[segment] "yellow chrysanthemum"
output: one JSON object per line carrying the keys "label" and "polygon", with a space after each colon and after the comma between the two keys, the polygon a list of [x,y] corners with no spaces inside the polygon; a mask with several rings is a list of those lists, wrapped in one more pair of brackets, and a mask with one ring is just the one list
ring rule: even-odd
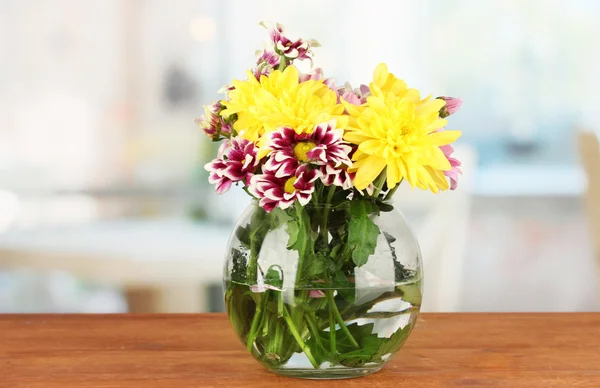
{"label": "yellow chrysanthemum", "polygon": [[407,88],[406,84],[389,72],[385,64],[379,64],[375,70],[373,82],[370,84],[371,96],[367,98],[367,103],[361,106],[356,106],[343,102],[352,118],[344,139],[359,146],[353,157],[354,163],[349,171],[356,172],[354,183],[356,188],[360,190],[364,189],[376,179],[385,168],[388,188],[394,188],[401,180],[406,179],[413,187],[428,188],[437,193],[439,189],[444,190],[448,188],[448,183],[442,172],[452,168],[440,147],[454,141],[461,135],[460,131],[439,131],[448,121],[439,118],[439,111],[445,104],[444,100],[428,98],[421,100],[419,91]]}
{"label": "yellow chrysanthemum", "polygon": [[244,138],[262,145],[262,136],[282,126],[292,127],[297,133],[312,133],[316,125],[337,118],[337,128],[344,128],[347,122],[347,116],[342,116],[344,111],[343,105],[337,103],[337,95],[321,81],[311,80],[300,83],[298,70],[293,66],[288,66],[283,72],[278,70],[271,72],[269,76],[261,76],[260,82],[248,71],[248,80],[232,82],[235,89],[228,93],[229,101],[221,101],[226,108],[220,113],[225,117],[237,113],[237,120],[234,125],[234,129]]}

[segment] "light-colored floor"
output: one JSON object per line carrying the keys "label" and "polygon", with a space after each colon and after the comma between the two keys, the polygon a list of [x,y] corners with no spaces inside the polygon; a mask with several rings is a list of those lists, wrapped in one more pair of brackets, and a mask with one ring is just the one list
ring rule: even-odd
{"label": "light-colored floor", "polygon": [[475,198],[473,202],[472,217],[464,277],[461,310],[468,311],[600,311],[600,271],[592,253],[581,199],[575,197],[541,198]]}

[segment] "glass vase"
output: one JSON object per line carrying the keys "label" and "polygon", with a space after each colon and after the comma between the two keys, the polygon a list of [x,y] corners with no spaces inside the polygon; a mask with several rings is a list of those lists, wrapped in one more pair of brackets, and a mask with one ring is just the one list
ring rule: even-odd
{"label": "glass vase", "polygon": [[302,378],[321,379],[346,378],[368,375],[381,369],[403,345],[415,324],[422,300],[422,263],[418,244],[409,226],[401,214],[388,203],[373,203],[366,201],[345,201],[336,206],[313,204],[302,206],[296,205],[284,210],[277,208],[269,213],[253,202],[239,220],[229,241],[224,272],[225,305],[233,328],[246,348],[264,367],[277,374]]}

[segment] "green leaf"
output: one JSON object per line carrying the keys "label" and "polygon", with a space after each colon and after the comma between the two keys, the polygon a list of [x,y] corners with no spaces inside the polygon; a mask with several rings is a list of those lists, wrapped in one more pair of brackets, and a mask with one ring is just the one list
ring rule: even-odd
{"label": "green leaf", "polygon": [[293,219],[289,221],[288,221],[286,230],[289,237],[287,245],[288,250],[289,249],[295,249],[293,248],[298,240],[298,238],[300,230],[297,219]]}
{"label": "green leaf", "polygon": [[278,265],[273,265],[269,267],[265,276],[265,283],[272,286],[280,288],[283,286],[282,271],[281,267]]}
{"label": "green leaf", "polygon": [[343,248],[343,245],[340,243],[336,244],[338,245],[333,246],[332,250],[331,248],[330,256],[331,258],[336,259],[339,255],[341,252]]}
{"label": "green leaf", "polygon": [[250,247],[250,243],[251,237],[250,238],[251,230],[251,224],[247,224],[246,226],[237,228],[236,232],[236,236],[240,242],[244,247],[248,248]]}
{"label": "green leaf", "polygon": [[360,267],[366,263],[370,255],[374,253],[377,245],[377,239],[380,233],[378,226],[368,217],[369,211],[373,209],[374,205],[370,202],[362,200],[358,200],[351,203],[351,213],[352,217],[348,229],[348,244],[352,251],[352,258],[355,264]]}
{"label": "green leaf", "polygon": [[307,264],[306,273],[309,278],[313,278],[324,279],[326,272],[332,273],[337,270],[335,264],[326,253],[322,252],[318,252],[317,254],[311,254],[307,256]]}
{"label": "green leaf", "polygon": [[394,354],[401,348],[408,338],[414,324],[409,323],[402,329],[397,330],[390,338],[383,341],[381,346],[378,351],[373,357],[377,359],[380,359],[387,354]]}
{"label": "green leaf", "polygon": [[289,237],[287,249],[289,249],[298,251],[300,261],[306,256],[307,249],[311,242],[310,231],[310,220],[304,208],[297,202],[295,207],[297,216],[288,222],[287,231]]}
{"label": "green leaf", "polygon": [[241,251],[239,249],[233,248],[231,252],[232,258],[232,263],[231,280],[238,283],[242,284],[246,282],[247,278],[246,272],[247,264],[247,258],[245,254]]}
{"label": "green leaf", "polygon": [[392,235],[386,232],[383,232],[384,235],[388,243],[389,244],[390,244],[394,243],[397,239]]}
{"label": "green leaf", "polygon": [[336,289],[339,295],[347,301],[352,305],[355,301],[355,287],[348,279],[340,269],[336,269],[334,274],[333,283],[332,287]]}
{"label": "green leaf", "polygon": [[358,200],[350,201],[350,212],[353,217],[357,217],[374,213],[378,213],[378,208],[372,201],[364,199],[360,199]]}
{"label": "green leaf", "polygon": [[329,266],[329,263],[326,262],[324,257],[320,256],[315,256],[314,258],[307,267],[306,272],[307,276],[311,278],[316,277],[323,274]]}
{"label": "green leaf", "polygon": [[394,210],[394,207],[390,204],[388,202],[380,201],[382,200],[377,200],[376,204],[380,212],[389,212]]}
{"label": "green leaf", "polygon": [[357,349],[349,342],[349,338],[340,330],[336,330],[336,338],[340,337],[337,348],[340,352],[339,359],[340,364],[350,367],[359,367],[369,362],[374,361],[374,357],[377,353],[386,339],[382,338],[378,338],[376,334],[373,334],[373,330],[374,324],[372,323],[360,326],[356,323],[347,326],[348,331],[358,343],[361,348]]}
{"label": "green leaf", "polygon": [[402,300],[414,306],[420,306],[422,302],[422,293],[420,288],[419,283],[414,283],[398,286],[398,290],[402,292]]}

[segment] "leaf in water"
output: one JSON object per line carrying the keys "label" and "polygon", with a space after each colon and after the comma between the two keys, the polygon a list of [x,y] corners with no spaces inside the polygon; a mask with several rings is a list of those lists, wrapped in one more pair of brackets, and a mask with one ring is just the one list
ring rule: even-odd
{"label": "leaf in water", "polygon": [[272,286],[279,288],[283,287],[282,268],[278,265],[271,265],[268,269],[265,278],[265,283]]}
{"label": "leaf in water", "polygon": [[335,260],[336,259],[337,259],[343,248],[343,247],[342,243],[338,243],[337,245],[333,246],[330,253],[330,257]]}
{"label": "leaf in water", "polygon": [[380,359],[387,354],[392,354],[398,351],[403,345],[408,338],[413,326],[412,324],[407,324],[404,328],[396,331],[390,338],[383,342],[379,350],[375,356],[375,358]]}
{"label": "leaf in water", "polygon": [[[359,349],[354,348],[346,335],[340,330],[336,331],[336,335],[341,337],[338,343],[338,349],[342,354],[339,355],[339,362],[343,365],[350,367],[359,367],[366,363],[375,361],[374,357],[377,353],[386,339],[382,338],[378,338],[376,334],[373,334],[373,330],[374,324],[372,323],[360,326],[356,323],[347,326],[348,330],[353,337],[359,344]],[[342,349],[348,349],[343,352]]]}
{"label": "leaf in water", "polygon": [[402,293],[402,300],[414,306],[420,306],[422,302],[422,293],[418,283],[413,283],[411,284],[401,285],[397,287]]}
{"label": "leaf in water", "polygon": [[247,267],[247,259],[246,255],[239,250],[240,249],[233,248],[231,252],[232,257],[232,261],[231,280],[238,283],[245,283],[247,279],[246,269]]}
{"label": "leaf in water", "polygon": [[338,294],[351,304],[354,304],[355,300],[355,287],[348,279],[340,269],[336,269],[334,273],[333,283],[333,287],[337,290]]}
{"label": "leaf in water", "polygon": [[334,264],[329,257],[321,253],[314,255],[310,255],[309,265],[306,271],[307,275],[311,278],[318,278],[323,279],[326,271],[334,271],[336,268]]}

